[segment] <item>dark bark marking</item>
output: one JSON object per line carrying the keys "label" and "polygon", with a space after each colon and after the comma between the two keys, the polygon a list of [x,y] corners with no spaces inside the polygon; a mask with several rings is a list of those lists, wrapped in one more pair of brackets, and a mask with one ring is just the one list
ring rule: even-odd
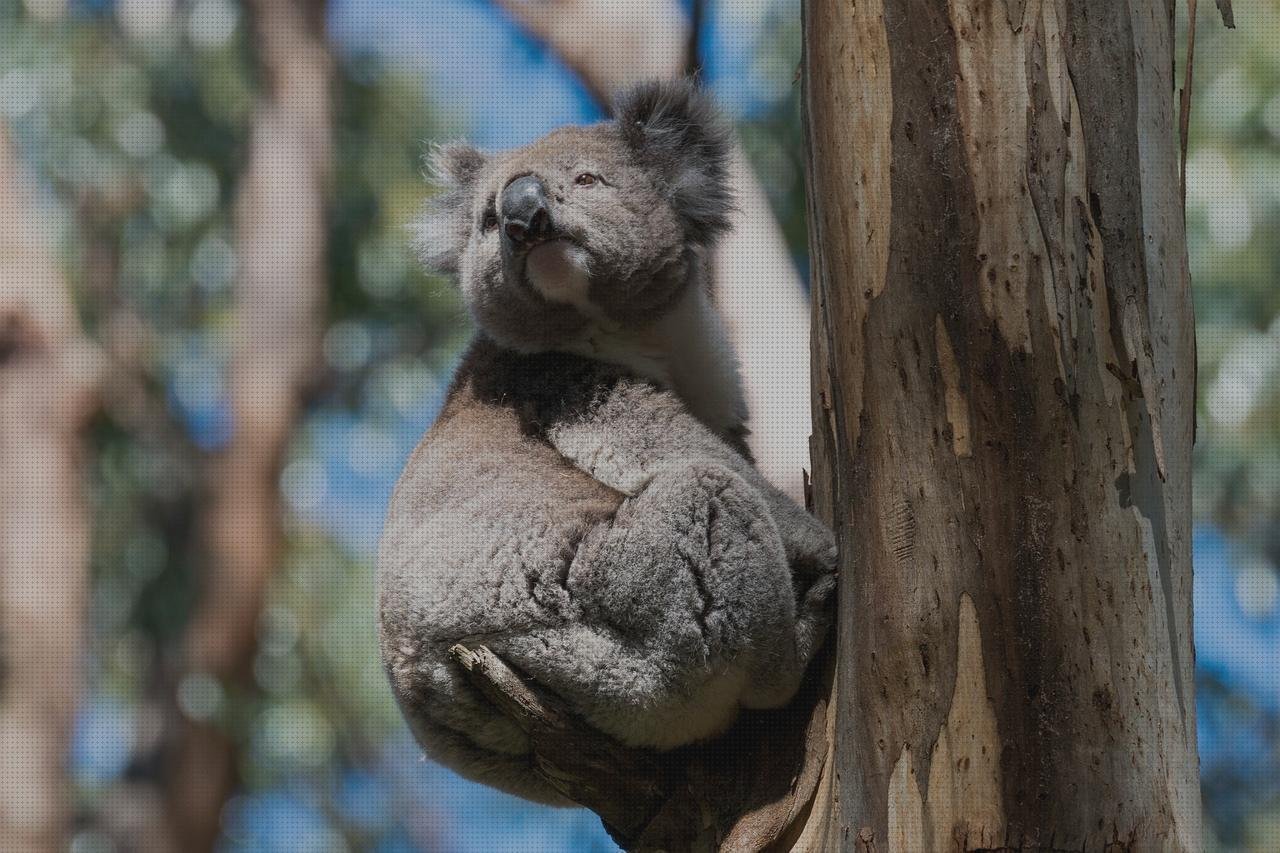
{"label": "dark bark marking", "polygon": [[911,569],[915,550],[916,518],[910,502],[906,497],[898,496],[891,506],[886,518],[886,524],[888,533],[887,540],[889,548],[894,558],[905,571]]}

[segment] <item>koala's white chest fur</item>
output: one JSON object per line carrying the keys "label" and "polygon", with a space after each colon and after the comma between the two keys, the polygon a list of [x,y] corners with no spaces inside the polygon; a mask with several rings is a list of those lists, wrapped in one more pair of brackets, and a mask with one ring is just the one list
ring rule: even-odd
{"label": "koala's white chest fur", "polygon": [[747,413],[737,364],[723,320],[700,282],[691,282],[673,309],[643,330],[620,329],[608,321],[588,298],[590,280],[587,253],[565,241],[553,241],[531,251],[526,269],[531,284],[548,300],[573,305],[593,321],[589,330],[577,339],[566,344],[565,350],[591,358],[620,365],[675,391],[697,418],[716,430],[729,431],[739,427],[746,421]]}
{"label": "koala's white chest fur", "polygon": [[572,349],[580,354],[621,365],[676,392],[699,420],[716,430],[727,431],[742,426],[747,415],[737,364],[722,320],[700,285],[693,283],[674,309],[642,332],[620,332],[598,327]]}

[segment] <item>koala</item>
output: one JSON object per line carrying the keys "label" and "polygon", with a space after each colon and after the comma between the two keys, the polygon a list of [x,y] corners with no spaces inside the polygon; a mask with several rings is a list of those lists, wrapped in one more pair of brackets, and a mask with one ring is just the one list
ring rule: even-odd
{"label": "koala", "polygon": [[462,143],[437,149],[431,161],[441,187],[417,228],[417,249],[432,269],[453,273],[478,331],[458,369],[441,413],[410,457],[393,494],[378,553],[380,646],[397,702],[426,754],[463,775],[537,802],[568,804],[534,772],[527,736],[471,686],[447,651],[455,644],[486,645],[538,686],[555,693],[592,726],[626,744],[664,750],[722,734],[740,710],[782,707],[792,696],[831,622],[836,552],[832,533],[757,473],[745,442],[747,416],[735,361],[708,289],[707,250],[727,228],[732,199],[727,185],[728,131],[697,87],[684,82],[640,86],[617,99],[613,121],[560,129],[523,148],[488,156]]}

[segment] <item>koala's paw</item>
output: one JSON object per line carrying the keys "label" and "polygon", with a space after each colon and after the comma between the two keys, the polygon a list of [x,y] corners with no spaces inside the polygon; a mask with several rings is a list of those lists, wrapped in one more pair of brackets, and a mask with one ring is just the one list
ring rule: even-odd
{"label": "koala's paw", "polygon": [[800,659],[807,663],[821,646],[834,620],[837,597],[837,576],[833,573],[819,575],[804,591],[797,608],[796,631],[797,654]]}
{"label": "koala's paw", "polygon": [[788,501],[784,506],[775,508],[774,515],[788,558],[797,577],[810,577],[832,574],[837,570],[837,547],[834,536],[828,528],[806,510]]}

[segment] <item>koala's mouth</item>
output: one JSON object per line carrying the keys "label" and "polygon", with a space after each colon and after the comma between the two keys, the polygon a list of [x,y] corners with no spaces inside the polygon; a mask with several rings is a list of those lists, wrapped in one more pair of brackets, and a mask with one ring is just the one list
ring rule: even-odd
{"label": "koala's mouth", "polygon": [[528,233],[524,234],[519,242],[507,241],[507,247],[513,259],[522,260],[535,250],[552,243],[563,242],[575,242],[569,235],[551,226],[545,226],[538,234]]}

